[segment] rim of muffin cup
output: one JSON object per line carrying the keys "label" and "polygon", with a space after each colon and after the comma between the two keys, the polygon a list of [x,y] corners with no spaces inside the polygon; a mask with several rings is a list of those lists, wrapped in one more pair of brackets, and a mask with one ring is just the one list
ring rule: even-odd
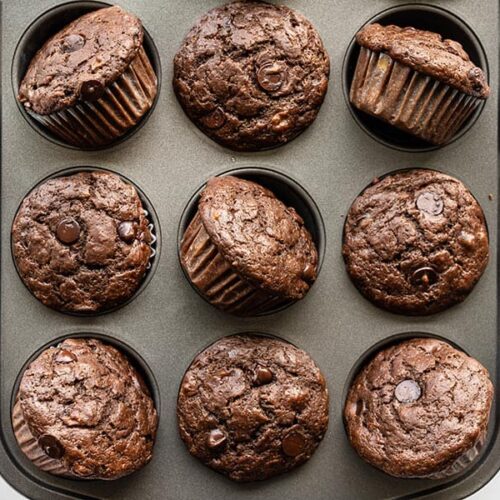
{"label": "rim of muffin cup", "polygon": [[[76,146],[63,141],[31,116],[17,98],[19,87],[32,59],[36,53],[48,39],[72,21],[90,12],[115,5],[101,0],[70,0],[70,1],[56,5],[44,11],[35,17],[26,28],[19,39],[15,48],[11,66],[11,81],[14,99],[22,116],[35,132],[54,144],[67,148],[80,151],[99,151],[114,147],[126,141],[138,132],[146,123],[155,109],[158,102],[161,90],[162,72],[160,55],[152,37],[143,25],[144,37],[143,46],[157,77],[157,92],[150,109],[140,118],[139,122],[116,140],[108,144],[95,147]],[[48,32],[46,27],[48,23],[51,23]]]}
{"label": "rim of muffin cup", "polygon": [[[192,288],[207,304],[225,314],[232,315],[216,308],[198,289],[191,281],[181,262],[181,247],[184,234],[198,210],[198,204],[202,191],[206,188],[209,178],[218,177],[232,176],[255,182],[272,191],[275,196],[288,207],[294,208],[304,221],[304,225],[310,233],[318,252],[317,278],[311,287],[312,289],[318,280],[325,256],[326,248],[326,231],[323,218],[319,208],[311,195],[301,183],[287,174],[269,166],[244,166],[230,169],[214,174],[207,179],[192,195],[184,208],[179,222],[177,234],[177,252],[179,264],[186,279]],[[252,318],[269,316],[287,309],[300,301],[291,300],[268,311],[255,315],[246,316],[241,318]]]}
{"label": "rim of muffin cup", "polygon": [[33,292],[24,281],[20,272],[15,258],[12,234],[12,229],[10,236],[10,247],[12,260],[18,276],[23,285],[34,299],[42,305],[56,312],[67,315],[77,317],[96,317],[115,312],[131,303],[144,291],[151,281],[157,269],[161,252],[162,240],[159,219],[155,209],[152,203],[143,190],[133,181],[124,175],[108,168],[89,166],[79,166],[75,167],[68,167],[46,176],[35,184],[29,190],[22,198],[18,204],[14,217],[11,224],[11,229],[24,200],[36,189],[49,180],[61,177],[65,177],[84,172],[103,172],[115,175],[122,179],[126,183],[134,187],[142,203],[153,239],[150,245],[152,252],[149,261],[148,267],[136,291],[126,300],[110,307],[95,311],[83,312],[60,309],[45,304],[36,297]]}
{"label": "rim of muffin cup", "polygon": [[356,123],[366,134],[379,143],[385,146],[399,151],[416,153],[434,151],[450,145],[466,135],[478,120],[486,104],[486,100],[481,100],[477,108],[468,118],[451,140],[442,145],[434,145],[399,129],[392,125],[358,110],[350,101],[349,95],[360,49],[356,41],[356,35],[364,26],[374,23],[379,23],[383,25],[394,24],[403,27],[408,26],[435,32],[460,43],[476,65],[482,69],[488,82],[490,81],[490,75],[488,59],[484,48],[478,36],[470,25],[454,12],[444,8],[423,3],[417,3],[390,7],[376,14],[361,25],[352,38],[345,54],[342,66],[342,89],[345,101],[352,117]]}

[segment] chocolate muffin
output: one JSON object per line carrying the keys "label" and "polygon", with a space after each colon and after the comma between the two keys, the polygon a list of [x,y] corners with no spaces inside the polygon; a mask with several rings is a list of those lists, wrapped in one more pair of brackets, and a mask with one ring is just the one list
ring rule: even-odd
{"label": "chocolate muffin", "polygon": [[361,48],[350,92],[350,101],[357,108],[425,141],[437,145],[442,145],[450,141],[483,100],[488,98],[490,91],[483,71],[472,62],[469,56],[458,42],[445,39],[439,34],[408,27],[388,26],[372,24],[366,26],[357,34],[356,39]]}
{"label": "chocolate muffin", "polygon": [[196,357],[184,376],[178,396],[177,413],[180,434],[190,453],[199,459],[206,465],[236,481],[249,481],[262,480],[290,470],[305,462],[311,457],[325,434],[328,423],[328,393],[323,375],[308,354],[286,342],[275,338],[252,335],[239,335],[221,339],[209,347]]}
{"label": "chocolate muffin", "polygon": [[316,278],[318,269],[318,253],[311,236],[299,214],[292,208],[286,206],[269,190],[253,182],[230,176],[211,178],[201,194],[197,212],[183,236],[180,249],[180,261],[187,277],[197,290],[214,306],[224,311],[241,316],[259,315],[274,310],[303,298]]}
{"label": "chocolate muffin", "polygon": [[157,78],[143,46],[143,29],[139,19],[116,5],[90,12],[75,20],[49,39],[34,56],[20,85],[18,98],[31,116],[64,142],[73,146],[90,148],[108,145],[134,127],[151,107],[157,92]]}
{"label": "chocolate muffin", "polygon": [[285,144],[303,131],[315,120],[327,91],[329,75],[329,58],[317,31],[305,17],[288,7],[250,1],[229,3],[210,11],[198,21],[188,34],[174,60],[174,88],[179,101],[190,118],[207,136],[229,148],[242,151],[262,150]]}
{"label": "chocolate muffin", "polygon": [[12,413],[12,419],[15,436],[22,451],[41,470],[59,476],[82,479],[116,479],[140,469],[151,460],[158,421],[157,414],[148,390],[141,376],[124,355],[116,349],[94,338],[65,339],[56,347],[51,347],[42,352],[28,367],[22,377]]}
{"label": "chocolate muffin", "polygon": [[23,201],[17,213],[12,228],[12,245],[14,259],[20,276],[32,293],[44,304],[61,311],[81,313],[92,313],[109,309],[125,302],[137,291],[150,265],[150,260],[154,254],[151,244],[155,240],[141,200],[134,187],[115,174],[102,171],[90,171],[50,179],[37,186]]}
{"label": "chocolate muffin", "polygon": [[411,339],[380,351],[361,371],[350,388],[346,402],[344,414],[347,431],[351,444],[363,459],[387,473],[397,477],[441,479],[463,471],[478,455],[485,438],[493,395],[493,387],[487,371],[479,362],[444,342],[434,339]]}
{"label": "chocolate muffin", "polygon": [[441,311],[464,300],[475,286],[487,266],[489,254],[487,226],[481,207],[465,186],[458,180],[436,171],[418,169],[398,172],[376,181],[357,198],[349,210],[344,231],[343,253],[347,270],[353,282],[363,295],[380,307],[396,313],[415,315],[426,315]]}

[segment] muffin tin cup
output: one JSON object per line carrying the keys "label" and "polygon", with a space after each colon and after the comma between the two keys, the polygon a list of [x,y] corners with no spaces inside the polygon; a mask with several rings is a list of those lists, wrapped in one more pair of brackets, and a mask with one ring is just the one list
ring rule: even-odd
{"label": "muffin tin cup", "polygon": [[[267,315],[282,311],[296,302],[267,292],[257,287],[237,274],[212,242],[204,227],[197,209],[200,195],[207,184],[203,184],[191,198],[184,210],[178,230],[178,253],[180,264],[187,279],[198,294],[208,302],[218,308],[231,314],[248,317]],[[271,190],[286,206],[292,206],[303,219],[312,237],[318,251],[318,278],[324,257],[326,241],[324,224],[318,207],[304,188],[291,178],[271,168],[246,167],[222,172],[216,176],[230,175],[256,182]]]}
{"label": "muffin tin cup", "polygon": [[44,137],[60,145],[76,149],[89,150],[98,150],[118,144],[139,130],[153,111],[158,99],[161,83],[161,67],[158,52],[150,35],[144,28],[144,42],[136,56],[121,76],[106,88],[103,95],[95,101],[78,101],[76,105],[47,115],[40,115],[34,112],[17,100],[18,89],[32,58],[45,41],[71,21],[89,12],[113,5],[104,2],[96,1],[81,1],[77,0],[56,6],[40,15],[25,31],[18,43],[12,65],[12,85],[18,108],[31,126]]}
{"label": "muffin tin cup", "polygon": [[[112,170],[96,167],[72,167],[64,169],[44,178],[35,185],[23,198],[19,204],[16,214],[16,217],[24,199],[35,189],[47,181],[51,179],[73,175],[82,172],[102,171],[114,174],[118,176],[128,184],[133,186],[142,202],[144,215],[148,219],[149,223],[148,227],[151,233],[152,238],[150,243],[151,253],[145,274],[142,278],[141,282],[134,294],[122,303],[97,311],[82,312],[66,310],[62,310],[50,307],[55,311],[72,316],[83,317],[95,317],[114,312],[129,304],[139,296],[149,284],[156,270],[158,264],[161,247],[161,232],[158,217],[152,203],[142,190],[132,181],[119,173]],[[11,253],[13,262],[18,275],[22,282],[33,297],[38,300],[34,293],[24,282],[16,261],[14,253],[13,241],[11,237]]]}
{"label": "muffin tin cup", "polygon": [[[383,52],[375,52],[359,45],[354,37],[349,46],[343,62],[343,89],[346,102],[354,120],[369,136],[388,147],[406,152],[426,152],[443,147],[457,140],[470,130],[479,117],[486,103],[484,99],[468,95],[394,60]],[[458,16],[440,7],[416,3],[389,8],[374,16],[363,25],[378,23],[385,25],[394,24],[403,27],[411,26],[418,29],[433,31],[461,43],[475,64],[482,68],[488,79],[489,67],[484,48],[474,31]],[[413,135],[403,129],[410,129]]]}

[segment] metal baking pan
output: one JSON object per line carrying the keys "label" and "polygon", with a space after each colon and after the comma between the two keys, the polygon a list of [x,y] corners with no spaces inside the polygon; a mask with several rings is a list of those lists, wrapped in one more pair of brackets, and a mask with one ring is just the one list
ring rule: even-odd
{"label": "metal baking pan", "polygon": [[[27,123],[14,100],[20,62],[16,49],[24,31],[44,12],[63,3],[55,0],[2,0],[2,137],[1,202],[2,217],[0,371],[0,472],[16,488],[30,498],[164,498],[170,500],[218,499],[304,499],[325,500],[333,498],[463,498],[481,487],[499,470],[500,446],[497,399],[493,413],[487,442],[479,462],[459,476],[442,481],[393,479],[363,462],[349,445],[342,422],[342,409],[346,390],[357,367],[374,349],[398,338],[417,334],[437,335],[455,344],[484,363],[499,387],[497,235],[498,231],[498,2],[461,0],[427,0],[430,6],[389,0],[280,0],[304,13],[318,29],[332,58],[331,86],[319,117],[311,128],[286,146],[262,153],[244,154],[227,151],[204,136],[185,116],[171,89],[172,59],[187,31],[199,16],[223,0],[118,0],[123,7],[139,15],[158,51],[163,83],[156,106],[140,128],[116,146],[95,152],[66,148],[42,136]],[[189,455],[178,435],[175,412],[177,392],[182,375],[196,353],[223,335],[252,331],[275,334],[308,351],[324,371],[331,395],[330,425],[323,442],[310,461],[294,471],[261,483],[237,484],[210,470]],[[92,166],[114,170],[138,185],[157,213],[162,239],[156,271],[140,295],[121,309],[95,317],[79,317],[62,314],[43,306],[27,291],[17,275],[10,251],[10,227],[20,201],[40,180],[69,167]],[[380,310],[364,299],[350,282],[342,263],[341,242],[344,219],[352,200],[375,177],[407,167],[430,167],[463,179],[482,205],[489,225],[492,261],[477,287],[464,303],[434,316],[418,318],[395,315]],[[124,348],[145,373],[160,411],[160,426],[152,462],[140,472],[116,481],[71,481],[44,474],[31,465],[17,448],[11,427],[10,410],[18,376],[30,358],[65,335],[95,334]],[[318,226],[324,257],[318,281],[304,300],[275,314],[242,320],[216,311],[193,291],[179,266],[177,250],[179,228],[186,220],[192,198],[209,177],[237,169],[259,176],[258,167],[276,171],[300,187],[295,193],[301,193]],[[487,70],[494,93],[456,140],[445,148],[431,149],[366,121],[348,106],[345,95],[356,47],[350,44],[356,31],[370,19],[394,7],[389,16],[412,20],[460,39]],[[49,36],[49,31],[33,30],[40,36]]]}

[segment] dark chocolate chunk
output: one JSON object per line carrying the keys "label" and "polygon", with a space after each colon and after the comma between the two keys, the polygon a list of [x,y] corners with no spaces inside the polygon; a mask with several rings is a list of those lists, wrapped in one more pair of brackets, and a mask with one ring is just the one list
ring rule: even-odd
{"label": "dark chocolate chunk", "polygon": [[307,441],[303,434],[297,431],[293,431],[284,437],[282,443],[282,447],[285,454],[291,457],[295,457],[303,453],[307,446]]}
{"label": "dark chocolate chunk", "polygon": [[52,458],[56,459],[60,459],[64,454],[64,448],[60,442],[53,436],[47,434],[41,436],[38,440],[38,444],[47,455]]}
{"label": "dark chocolate chunk", "polygon": [[118,235],[123,241],[127,243],[131,243],[135,240],[136,234],[136,224],[130,221],[126,221],[120,223],[118,227]]}
{"label": "dark chocolate chunk", "polygon": [[58,224],[56,228],[56,235],[60,242],[70,245],[74,243],[79,240],[81,229],[79,224],[73,217],[68,217],[61,220]]}

